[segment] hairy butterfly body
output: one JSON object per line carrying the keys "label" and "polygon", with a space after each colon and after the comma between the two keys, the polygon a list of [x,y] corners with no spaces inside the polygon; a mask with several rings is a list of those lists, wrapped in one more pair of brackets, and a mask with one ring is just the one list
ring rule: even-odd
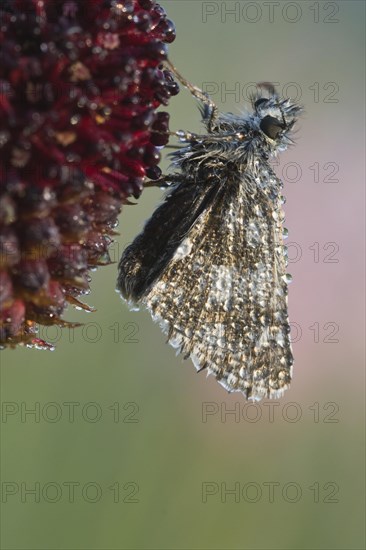
{"label": "hairy butterfly body", "polygon": [[146,224],[143,231],[125,251],[120,261],[118,287],[123,297],[130,302],[144,305],[161,326],[169,341],[186,358],[190,357],[198,370],[208,369],[227,390],[243,392],[247,399],[279,398],[290,384],[293,364],[287,306],[287,285],[290,276],[286,272],[286,248],[284,244],[282,183],[271,168],[269,160],[292,142],[289,135],[301,108],[289,100],[279,98],[272,86],[266,85],[267,98],[257,95],[252,101],[253,112],[245,115],[219,114],[213,103],[196,88],[189,87],[202,103],[203,121],[207,129],[206,135],[180,134],[187,145],[173,154],[174,173],[164,177],[163,183],[171,185],[165,199]]}

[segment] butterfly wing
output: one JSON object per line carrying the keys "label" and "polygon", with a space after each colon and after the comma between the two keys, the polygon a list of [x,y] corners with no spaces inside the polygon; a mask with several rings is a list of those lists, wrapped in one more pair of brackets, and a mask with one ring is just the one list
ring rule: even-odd
{"label": "butterfly wing", "polygon": [[[282,238],[281,181],[271,175],[271,185],[260,185],[247,173],[217,186],[210,196],[200,194],[193,206],[195,213],[194,222],[184,222],[184,208],[177,214],[177,234],[160,236],[163,240],[161,250],[167,244],[170,255],[162,263],[154,248],[155,261],[159,264],[156,269],[150,264],[147,277],[150,281],[138,295],[140,300],[150,311],[155,321],[159,322],[169,341],[185,358],[190,357],[198,370],[207,369],[228,391],[242,391],[248,398],[279,397],[290,384],[293,361],[289,336],[290,331],[287,309],[287,292],[286,263]],[[133,244],[135,257],[140,257],[146,245],[147,236],[143,234],[143,247],[138,239]],[[158,210],[150,221],[155,227],[158,219],[166,220],[166,213]]]}
{"label": "butterfly wing", "polygon": [[189,232],[197,219],[212,201],[221,188],[216,182],[208,182],[202,187],[187,179],[170,189],[164,201],[146,224],[142,232],[124,252],[119,264],[119,275],[117,285],[123,297],[130,301],[137,302],[158,278],[172,258],[178,246]]}

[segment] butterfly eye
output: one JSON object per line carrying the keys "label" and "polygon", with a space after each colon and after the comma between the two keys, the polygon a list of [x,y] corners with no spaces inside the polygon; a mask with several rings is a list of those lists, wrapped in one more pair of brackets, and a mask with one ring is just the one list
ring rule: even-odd
{"label": "butterfly eye", "polygon": [[279,133],[287,127],[277,119],[269,115],[267,115],[261,120],[260,125],[260,129],[271,139],[276,139]]}
{"label": "butterfly eye", "polygon": [[263,104],[268,102],[268,99],[264,98],[259,98],[259,99],[255,101],[254,106],[257,111],[258,107],[262,106]]}

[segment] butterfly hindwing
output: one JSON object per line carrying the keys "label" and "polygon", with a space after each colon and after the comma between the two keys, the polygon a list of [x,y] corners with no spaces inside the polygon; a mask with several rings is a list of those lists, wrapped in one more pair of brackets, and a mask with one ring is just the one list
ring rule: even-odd
{"label": "butterfly hindwing", "polygon": [[224,186],[217,184],[217,188],[188,229],[175,240],[175,248],[158,274],[155,270],[153,283],[141,295],[141,300],[151,312],[154,319],[159,322],[169,341],[179,352],[192,359],[198,370],[207,369],[230,391],[242,391],[248,398],[277,397],[288,387],[291,377],[292,358],[288,324],[286,269],[282,240],[282,212],[279,191],[282,182],[271,177],[278,189],[273,199],[248,174],[239,177],[235,176]]}

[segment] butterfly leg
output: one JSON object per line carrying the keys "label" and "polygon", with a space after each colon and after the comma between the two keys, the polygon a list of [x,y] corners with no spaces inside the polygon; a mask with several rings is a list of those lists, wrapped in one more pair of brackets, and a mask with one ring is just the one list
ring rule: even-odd
{"label": "butterfly leg", "polygon": [[167,188],[174,184],[182,181],[182,176],[175,174],[170,174],[166,175],[163,175],[163,176],[156,180],[150,180],[145,182],[144,184],[144,188],[152,187]]}
{"label": "butterfly leg", "polygon": [[196,86],[192,84],[181,75],[175,67],[170,61],[171,60],[166,60],[165,64],[174,75],[181,84],[189,90],[192,95],[202,102],[204,107],[202,111],[204,120],[206,122],[207,126],[209,132],[212,132],[218,115],[218,109],[216,105],[208,95],[208,94]]}

